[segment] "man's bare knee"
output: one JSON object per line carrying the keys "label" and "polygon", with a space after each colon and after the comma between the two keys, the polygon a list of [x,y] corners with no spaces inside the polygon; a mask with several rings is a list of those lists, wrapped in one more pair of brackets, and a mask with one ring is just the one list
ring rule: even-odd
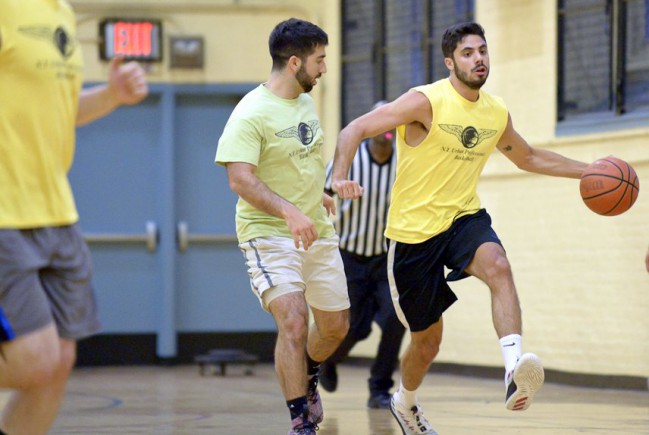
{"label": "man's bare knee", "polygon": [[439,352],[441,343],[440,341],[428,340],[421,340],[417,342],[413,341],[412,344],[416,354],[423,360],[421,361],[429,362],[433,361]]}
{"label": "man's bare knee", "polygon": [[438,354],[441,346],[442,336],[442,322],[441,319],[424,331],[411,333],[411,345],[416,354],[422,361],[430,363]]}
{"label": "man's bare knee", "polygon": [[508,281],[513,280],[511,266],[507,257],[503,254],[498,254],[493,259],[484,269],[484,280],[489,285],[507,280]]}
{"label": "man's bare knee", "polygon": [[[61,349],[59,340],[53,325],[18,338],[14,341],[3,344],[2,349],[4,358],[0,366],[0,383],[4,388],[27,389],[49,384],[59,375],[62,369]],[[66,360],[66,365],[70,365],[74,363]]]}
{"label": "man's bare knee", "polygon": [[67,378],[74,367],[76,360],[77,353],[76,352],[76,341],[70,340],[60,340],[60,359],[57,376],[61,378]]}
{"label": "man's bare knee", "polygon": [[344,311],[330,312],[325,315],[326,319],[324,320],[316,321],[319,333],[322,338],[328,340],[333,340],[341,342],[346,336],[349,330],[349,310],[342,310]]}
{"label": "man's bare knee", "polygon": [[279,334],[290,340],[306,340],[308,332],[308,313],[306,303],[302,292],[291,292],[282,295],[272,300],[268,305],[270,311],[276,322]]}
{"label": "man's bare knee", "polygon": [[278,328],[280,334],[287,339],[292,341],[305,342],[308,334],[308,327],[306,319],[304,319],[298,316],[297,316],[287,319],[283,322],[282,326]]}
{"label": "man's bare knee", "polygon": [[332,330],[331,334],[334,339],[341,341],[345,338],[349,330],[349,320],[348,311],[346,310],[340,312],[340,315],[335,317],[335,320],[332,325]]}

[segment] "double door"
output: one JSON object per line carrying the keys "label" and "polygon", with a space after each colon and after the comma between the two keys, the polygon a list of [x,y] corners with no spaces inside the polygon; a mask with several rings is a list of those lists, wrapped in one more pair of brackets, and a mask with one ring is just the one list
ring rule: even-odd
{"label": "double door", "polygon": [[177,333],[269,331],[275,330],[272,318],[263,312],[251,292],[243,257],[236,243],[234,213],[237,197],[229,188],[225,169],[213,163],[218,139],[231,112],[238,101],[253,86],[178,86],[154,85],[148,98],[138,105],[120,108],[108,116],[77,130],[77,149],[70,177],[80,215],[80,225],[93,253],[94,277],[103,329],[106,334],[153,333],[157,338],[157,357],[170,358],[177,354]]}

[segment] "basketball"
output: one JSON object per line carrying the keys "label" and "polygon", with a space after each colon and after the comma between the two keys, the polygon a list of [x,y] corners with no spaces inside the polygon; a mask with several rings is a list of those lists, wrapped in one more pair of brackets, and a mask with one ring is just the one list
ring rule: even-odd
{"label": "basketball", "polygon": [[634,169],[626,161],[612,156],[608,156],[597,160],[590,164],[582,174],[580,184],[580,194],[587,207],[594,212],[601,215],[612,216],[622,214],[631,208],[637,199],[639,192],[639,180]]}

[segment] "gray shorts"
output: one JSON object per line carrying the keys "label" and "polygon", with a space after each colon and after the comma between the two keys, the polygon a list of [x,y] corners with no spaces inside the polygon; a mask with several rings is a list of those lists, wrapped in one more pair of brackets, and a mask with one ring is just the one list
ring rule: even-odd
{"label": "gray shorts", "polygon": [[0,341],[6,341],[37,330],[55,322],[60,337],[75,340],[89,336],[97,332],[100,326],[94,292],[90,280],[92,272],[90,253],[77,225],[50,227],[24,230],[0,229]]}

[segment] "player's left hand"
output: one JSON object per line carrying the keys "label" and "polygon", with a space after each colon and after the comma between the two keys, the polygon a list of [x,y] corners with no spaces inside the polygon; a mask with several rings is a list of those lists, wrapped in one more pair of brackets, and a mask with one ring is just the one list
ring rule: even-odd
{"label": "player's left hand", "polygon": [[128,105],[136,104],[143,100],[148,94],[148,86],[145,72],[138,62],[132,61],[125,63],[122,57],[115,57],[110,61],[108,83],[109,87],[119,104]]}
{"label": "player's left hand", "polygon": [[335,215],[336,213],[336,206],[335,201],[332,197],[325,193],[323,193],[322,201],[328,215]]}

